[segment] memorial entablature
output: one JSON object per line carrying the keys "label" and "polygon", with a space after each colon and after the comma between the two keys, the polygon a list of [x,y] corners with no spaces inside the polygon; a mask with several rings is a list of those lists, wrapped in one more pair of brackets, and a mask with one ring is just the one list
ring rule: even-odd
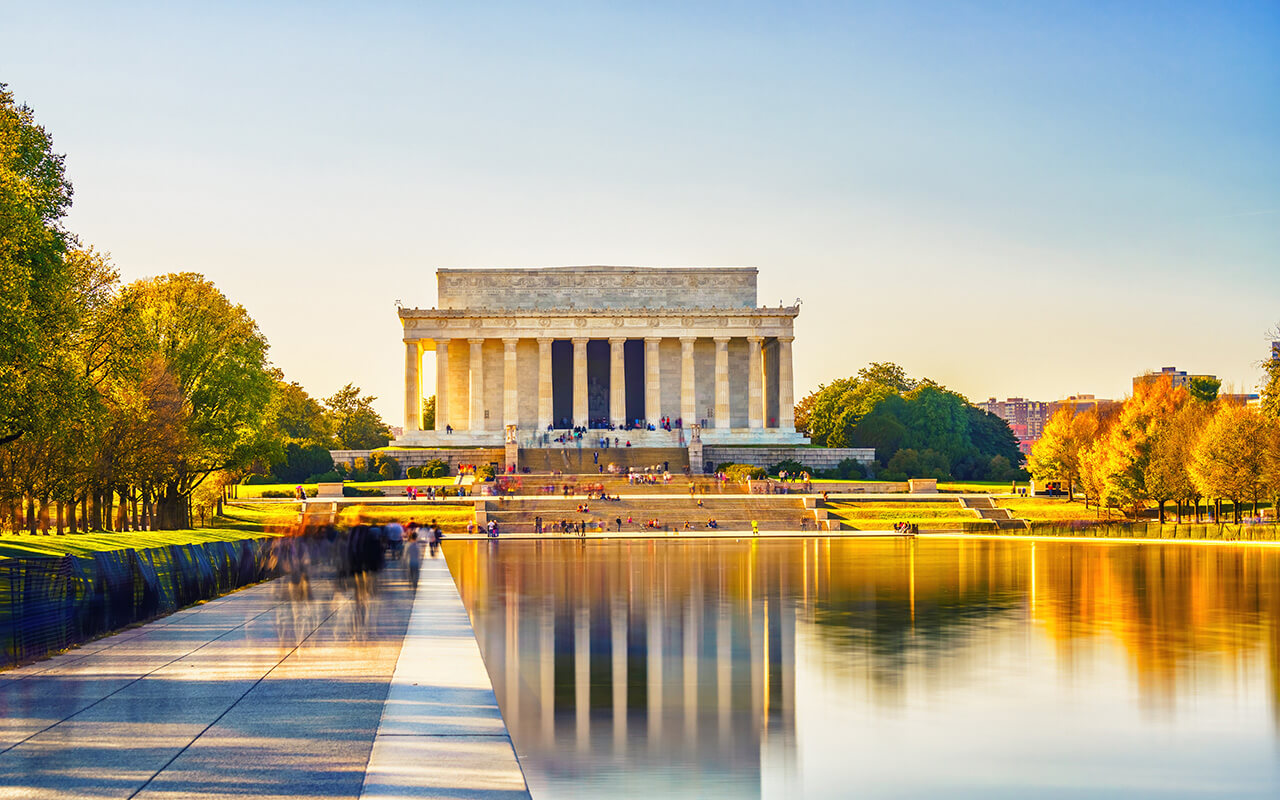
{"label": "memorial entablature", "polygon": [[[707,444],[801,444],[807,441],[794,430],[793,327],[799,306],[757,307],[755,268],[560,267],[527,269],[438,270],[438,309],[400,308],[406,351],[405,431],[397,446],[498,445],[514,436],[522,448],[549,444],[560,430],[575,428],[609,430],[641,447],[682,445],[696,423]],[[428,350],[436,354],[434,430],[421,430],[421,358]]]}

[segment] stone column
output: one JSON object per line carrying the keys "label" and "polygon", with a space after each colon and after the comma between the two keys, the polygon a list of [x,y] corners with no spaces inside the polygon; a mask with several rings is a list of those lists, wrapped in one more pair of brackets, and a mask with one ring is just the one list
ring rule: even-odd
{"label": "stone column", "polygon": [[407,436],[420,429],[421,398],[420,375],[420,353],[418,341],[406,341],[405,346],[405,398],[404,431]]}
{"label": "stone column", "polygon": [[538,338],[539,350],[538,421],[539,431],[545,431],[549,425],[553,424],[553,392],[552,369],[552,338]]}
{"label": "stone column", "polygon": [[645,417],[648,422],[657,425],[659,419],[662,415],[661,408],[661,374],[659,356],[660,337],[645,338],[645,364],[646,372],[645,395]]}
{"label": "stone column", "polygon": [[680,337],[682,361],[681,380],[681,415],[683,427],[687,429],[698,422],[696,399],[694,347],[697,337]]}
{"label": "stone column", "polygon": [[435,339],[436,363],[436,405],[435,430],[440,433],[444,433],[448,422],[448,354],[450,339]]}
{"label": "stone column", "polygon": [[763,360],[762,337],[754,336],[748,338],[749,347],[748,368],[748,428],[753,429],[764,429]]}
{"label": "stone column", "polygon": [[715,359],[715,416],[714,427],[718,429],[730,429],[729,367],[728,350],[729,337],[715,337],[716,354]]}
{"label": "stone column", "polygon": [[610,420],[613,425],[620,427],[626,423],[625,392],[625,367],[624,350],[625,338],[610,338],[611,358],[610,381]]}
{"label": "stone column", "polygon": [[794,393],[792,363],[792,344],[794,337],[778,337],[779,349],[778,359],[779,389],[779,431],[786,433],[795,433],[794,408]]}
{"label": "stone column", "polygon": [[470,430],[474,432],[481,432],[485,430],[483,387],[483,368],[482,347],[485,340],[481,338],[469,338],[470,352]]}
{"label": "stone column", "polygon": [[503,422],[504,426],[518,425],[517,343],[519,339],[513,338],[503,338],[504,358],[504,387]]}
{"label": "stone column", "polygon": [[573,427],[586,427],[588,423],[588,386],[587,363],[587,338],[573,338]]}

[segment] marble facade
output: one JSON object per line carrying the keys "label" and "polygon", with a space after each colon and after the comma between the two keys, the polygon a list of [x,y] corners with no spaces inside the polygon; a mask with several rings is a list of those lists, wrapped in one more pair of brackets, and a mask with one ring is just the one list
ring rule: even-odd
{"label": "marble facade", "polygon": [[[522,446],[540,446],[550,428],[622,426],[671,418],[673,431],[630,431],[625,434],[637,447],[685,444],[694,423],[701,425],[701,439],[708,444],[802,444],[808,441],[794,430],[793,325],[799,306],[757,307],[755,268],[558,267],[525,269],[437,270],[438,308],[400,308],[405,350],[405,422],[399,446],[499,446],[513,437]],[[419,420],[422,398],[433,394],[437,397],[435,429],[423,430]],[[425,352],[435,352],[435,375],[423,375],[422,359]]]}

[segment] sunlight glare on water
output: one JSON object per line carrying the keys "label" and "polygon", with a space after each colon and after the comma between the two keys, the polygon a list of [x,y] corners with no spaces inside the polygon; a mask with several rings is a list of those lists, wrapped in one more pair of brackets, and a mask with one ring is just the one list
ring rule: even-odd
{"label": "sunlight glare on water", "polygon": [[1280,797],[1277,690],[1280,686],[1280,549],[1263,547],[945,539],[836,539],[716,541],[450,541],[447,558],[470,614],[501,707],[534,798],[1143,797]]}

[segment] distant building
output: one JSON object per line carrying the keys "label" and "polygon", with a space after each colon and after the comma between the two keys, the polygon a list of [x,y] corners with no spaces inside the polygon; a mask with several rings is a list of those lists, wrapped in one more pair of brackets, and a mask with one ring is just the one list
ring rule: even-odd
{"label": "distant building", "polygon": [[1101,411],[1118,404],[1116,400],[1098,398],[1092,394],[1079,394],[1070,396],[1062,400],[1051,403],[1049,415],[1051,417],[1064,407],[1070,407],[1077,413],[1093,410]]}
{"label": "distant building", "polygon": [[1280,360],[1280,341],[1273,341],[1271,344],[1271,360]]}
{"label": "distant building", "polygon": [[1260,406],[1260,395],[1257,393],[1221,393],[1217,396],[1219,400],[1233,405],[1244,406]]}
{"label": "distant building", "polygon": [[977,406],[1005,420],[1009,425],[1018,441],[1020,451],[1025,455],[1029,453],[1032,447],[1042,434],[1050,415],[1048,403],[1017,397],[1000,401],[993,397],[986,402],[977,404]]}
{"label": "distant building", "polygon": [[1189,374],[1185,371],[1176,369],[1176,367],[1163,367],[1158,373],[1150,371],[1133,378],[1132,386],[1135,393],[1142,386],[1169,377],[1174,388],[1188,386],[1193,379],[1202,379],[1217,380],[1216,376]]}

